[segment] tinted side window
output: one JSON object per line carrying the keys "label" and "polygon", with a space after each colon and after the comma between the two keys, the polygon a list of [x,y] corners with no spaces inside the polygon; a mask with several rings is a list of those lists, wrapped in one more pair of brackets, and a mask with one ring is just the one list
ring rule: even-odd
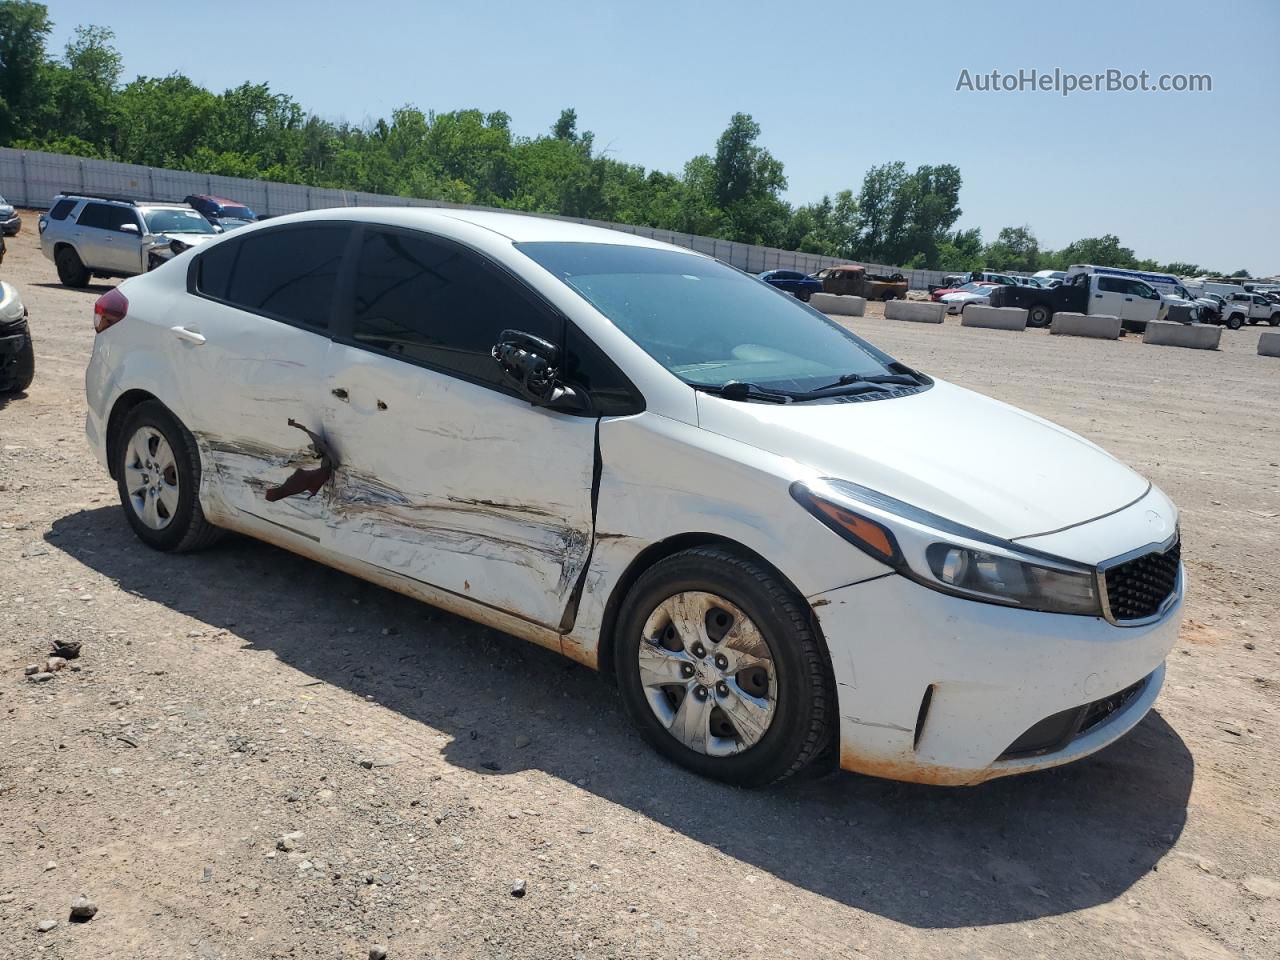
{"label": "tinted side window", "polygon": [[127,224],[139,225],[137,215],[133,209],[119,206],[111,206],[106,208],[105,219],[105,227],[110,230],[119,231],[122,225]]}
{"label": "tinted side window", "polygon": [[1099,277],[1099,289],[1105,292],[1128,293],[1129,291],[1127,282],[1119,278],[1107,276]]}
{"label": "tinted side window", "polygon": [[74,207],[77,201],[65,198],[58,201],[51,209],[49,213],[50,218],[54,220],[64,220]]}
{"label": "tinted side window", "polygon": [[569,323],[566,330],[562,379],[568,384],[586,390],[592,398],[594,406],[593,413],[603,416],[627,415],[640,412],[645,408],[638,392],[621,371],[597,345]]}
{"label": "tinted side window", "polygon": [[240,250],[224,298],[233,305],[312,329],[327,330],[342,256],[351,230],[347,225],[327,224],[285,228],[257,233],[235,241]]}
{"label": "tinted side window", "polygon": [[95,228],[106,228],[110,209],[106,204],[89,202],[85,204],[76,221],[81,226]]}
{"label": "tinted side window", "polygon": [[458,374],[471,380],[494,385],[502,384],[500,371],[490,352],[504,328],[524,331],[559,344],[562,339],[561,320],[516,287],[515,283],[466,249],[426,235],[369,229],[365,234],[359,252],[354,290],[352,339],[358,344]]}
{"label": "tinted side window", "polygon": [[243,244],[237,240],[229,240],[214,245],[208,250],[199,254],[194,265],[195,276],[194,283],[197,292],[218,299],[226,299],[230,280],[237,256]]}

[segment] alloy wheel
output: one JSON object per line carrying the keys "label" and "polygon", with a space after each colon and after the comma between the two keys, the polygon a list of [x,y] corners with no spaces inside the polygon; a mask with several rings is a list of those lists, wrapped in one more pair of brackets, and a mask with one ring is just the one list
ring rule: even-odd
{"label": "alloy wheel", "polygon": [[176,461],[171,446],[160,431],[150,426],[142,426],[133,435],[126,449],[124,466],[125,482],[129,502],[139,519],[152,530],[162,530],[172,522],[178,508],[179,498],[179,480]]}

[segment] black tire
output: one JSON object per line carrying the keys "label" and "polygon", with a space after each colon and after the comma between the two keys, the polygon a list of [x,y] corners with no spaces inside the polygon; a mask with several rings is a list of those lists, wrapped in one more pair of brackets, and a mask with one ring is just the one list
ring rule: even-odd
{"label": "black tire", "polygon": [[798,290],[795,294],[796,298],[806,303],[810,301],[811,297],[811,291],[807,290]]}
{"label": "black tire", "polygon": [[34,380],[35,359],[32,339],[28,333],[23,348],[18,354],[9,368],[0,372],[0,393],[21,393],[27,390]]}
{"label": "black tire", "polygon": [[[198,494],[202,469],[197,445],[190,433],[162,403],[152,400],[139,404],[129,412],[119,433],[116,449],[111,452],[121,504],[127,520],[137,536],[148,546],[163,552],[191,552],[210,546],[223,536],[224,531],[206,520],[199,502]],[[178,504],[167,526],[159,530],[148,527],[138,515],[130,500],[130,495],[126,485],[126,458],[130,441],[138,430],[144,427],[150,427],[162,434],[173,451],[177,474]]]}
{"label": "black tire", "polygon": [[1028,314],[1027,325],[1033,327],[1042,328],[1051,324],[1053,312],[1047,305],[1038,304],[1028,308]]}
{"label": "black tire", "polygon": [[1273,314],[1268,321],[1269,325],[1275,327],[1280,325],[1280,313],[1276,314]]}
{"label": "black tire", "polygon": [[82,288],[88,285],[91,278],[91,272],[86,268],[75,250],[69,247],[65,247],[58,251],[55,257],[55,262],[60,282],[67,286]]}
{"label": "black tire", "polygon": [[[772,569],[741,550],[726,546],[704,546],[683,551],[659,562],[643,574],[631,588],[620,611],[614,642],[616,672],[623,705],[645,739],[661,754],[698,774],[742,786],[762,786],[798,773],[823,755],[833,738],[837,712],[834,683],[826,654],[807,603]],[[710,756],[685,746],[661,723],[645,697],[640,679],[639,649],[646,620],[666,599],[684,591],[703,591],[716,594],[739,608],[761,631],[773,655],[777,682],[776,710],[764,735],[752,746],[730,756]]]}
{"label": "black tire", "polygon": [[1233,314],[1226,320],[1226,326],[1232,330],[1239,330],[1243,325],[1242,317],[1238,314]]}

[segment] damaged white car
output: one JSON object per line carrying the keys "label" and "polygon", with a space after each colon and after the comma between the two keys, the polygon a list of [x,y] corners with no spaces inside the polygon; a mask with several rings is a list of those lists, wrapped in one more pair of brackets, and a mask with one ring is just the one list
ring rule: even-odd
{"label": "damaged white car", "polygon": [[632,235],[547,219],[470,211],[364,208],[307,212],[245,227],[122,284],[96,303],[96,343],[87,376],[89,442],[118,483],[125,516],[144,543],[163,551],[192,550],[233,529],[517,635],[614,675],[628,712],[655,748],[694,771],[740,784],[767,784],[818,763],[903,780],[963,785],[1070,761],[1096,751],[1137,725],[1158,695],[1181,616],[1183,581],[1176,508],[1160,490],[1088,441],[1038,418],[907,367],[795,299],[716,260]]}

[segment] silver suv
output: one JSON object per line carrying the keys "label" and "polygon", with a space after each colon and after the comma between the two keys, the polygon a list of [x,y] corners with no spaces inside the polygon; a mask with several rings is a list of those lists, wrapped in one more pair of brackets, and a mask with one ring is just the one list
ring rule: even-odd
{"label": "silver suv", "polygon": [[115,198],[74,195],[60,195],[47,213],[39,217],[38,226],[43,254],[55,263],[60,281],[67,286],[85,287],[92,277],[128,277],[148,271],[187,249],[201,244],[222,232],[198,212],[184,204],[135,201]]}

